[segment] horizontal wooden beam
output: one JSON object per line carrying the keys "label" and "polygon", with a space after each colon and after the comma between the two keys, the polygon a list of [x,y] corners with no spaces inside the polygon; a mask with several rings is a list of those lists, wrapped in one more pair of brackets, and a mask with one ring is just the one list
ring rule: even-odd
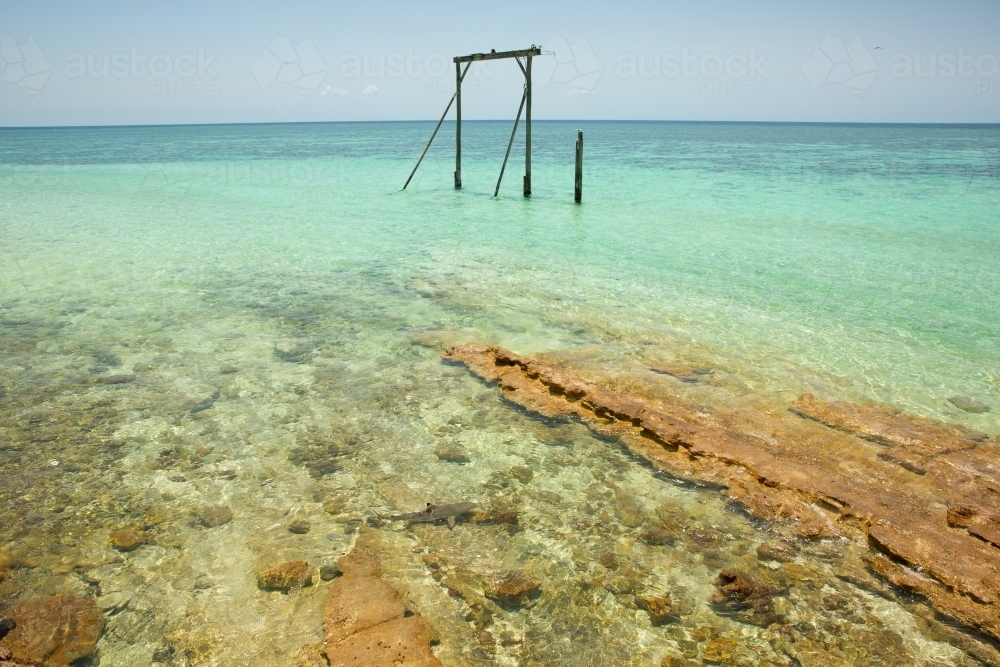
{"label": "horizontal wooden beam", "polygon": [[500,59],[520,57],[536,56],[541,55],[541,47],[532,46],[528,49],[500,52],[494,50],[489,53],[478,53],[465,56],[457,56],[452,59],[456,63]]}

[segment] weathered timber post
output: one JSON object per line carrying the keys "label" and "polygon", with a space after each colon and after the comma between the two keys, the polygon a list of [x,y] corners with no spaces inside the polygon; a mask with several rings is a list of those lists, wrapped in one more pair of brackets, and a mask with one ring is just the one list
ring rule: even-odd
{"label": "weathered timber post", "polygon": [[455,189],[461,189],[462,185],[461,174],[461,86],[462,82],[461,63],[455,62],[456,72],[456,164],[454,176],[454,185]]}
{"label": "weathered timber post", "polygon": [[576,203],[582,203],[583,169],[583,136],[582,129],[578,129],[577,133],[575,163],[575,174],[574,199]]}
{"label": "weathered timber post", "polygon": [[531,196],[531,113],[532,91],[531,75],[532,57],[529,53],[526,58],[525,79],[526,77],[526,91],[525,95],[526,105],[526,142],[525,165],[524,188],[523,193],[525,197]]}

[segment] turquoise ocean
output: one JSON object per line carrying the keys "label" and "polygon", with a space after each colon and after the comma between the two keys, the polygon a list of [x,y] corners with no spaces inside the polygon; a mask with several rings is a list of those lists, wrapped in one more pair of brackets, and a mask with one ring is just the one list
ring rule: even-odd
{"label": "turquoise ocean", "polygon": [[[323,584],[290,595],[257,590],[257,569],[299,557],[317,568],[349,550],[359,527],[376,514],[410,511],[430,502],[517,502],[518,530],[472,526],[381,527],[396,556],[390,573],[441,633],[437,654],[446,665],[658,665],[667,654],[704,655],[704,637],[740,636],[758,664],[794,664],[769,632],[717,615],[706,602],[720,561],[750,553],[774,530],[747,518],[717,493],[665,478],[579,424],[552,424],[515,408],[461,367],[440,361],[448,344],[488,341],[525,354],[560,354],[613,368],[651,362],[714,368],[709,381],[671,389],[690,401],[781,409],[805,391],[836,400],[888,403],[914,414],[1000,434],[1000,126],[928,126],[622,122],[534,122],[532,197],[522,198],[523,134],[519,133],[498,198],[492,197],[510,130],[509,122],[465,122],[462,190],[453,189],[454,125],[446,123],[408,189],[400,190],[434,126],[425,122],[21,129],[0,129],[0,548],[25,564],[0,582],[0,598],[67,591],[96,596],[109,621],[92,665],[292,665],[300,647],[322,639]],[[485,631],[469,620],[467,607],[429,574],[422,556],[444,553],[458,571],[525,566],[542,578],[543,594],[531,608],[503,612]],[[959,649],[923,633],[907,607],[858,590],[849,592],[860,616],[896,638],[917,665],[974,664]],[[636,541],[628,507],[650,514],[666,502],[682,508],[693,530],[716,536],[710,555],[681,547],[651,551]],[[792,589],[783,612],[850,648],[851,632],[831,626],[821,601]],[[632,601],[646,590],[669,590],[684,610],[679,623],[654,627]],[[631,554],[636,574],[604,587],[585,587],[605,553]],[[110,531],[139,523],[151,536],[141,548],[122,554],[107,548]],[[586,141],[583,205],[573,204],[573,152],[578,127]],[[230,508],[232,521],[209,528],[198,517],[215,504]],[[970,414],[948,401],[965,395],[993,409]],[[310,522],[305,535],[286,530],[293,520]]]}

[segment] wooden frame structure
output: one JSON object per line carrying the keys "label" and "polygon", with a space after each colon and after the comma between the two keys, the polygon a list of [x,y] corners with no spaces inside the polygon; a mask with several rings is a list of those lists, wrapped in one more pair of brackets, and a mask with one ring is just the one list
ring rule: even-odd
{"label": "wooden frame structure", "polygon": [[451,107],[452,103],[456,103],[456,163],[454,175],[454,185],[457,190],[462,188],[461,170],[461,88],[463,80],[473,62],[479,61],[514,58],[525,77],[524,91],[495,190],[494,196],[497,196],[522,112],[525,111],[525,173],[523,181],[523,194],[526,198],[531,195],[531,115],[532,87],[531,80],[532,58],[541,54],[541,47],[533,45],[527,49],[500,52],[478,53],[453,58],[456,70],[456,89],[408,179],[402,188],[405,190],[428,150]]}

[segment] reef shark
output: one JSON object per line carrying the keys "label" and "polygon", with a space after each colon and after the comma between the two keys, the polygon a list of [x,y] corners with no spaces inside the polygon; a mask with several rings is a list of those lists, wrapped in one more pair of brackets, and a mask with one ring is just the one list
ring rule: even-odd
{"label": "reef shark", "polygon": [[467,513],[479,506],[475,503],[466,502],[436,505],[428,502],[423,510],[385,517],[379,517],[391,521],[426,522],[431,522],[446,518],[449,528],[454,528],[457,516]]}

